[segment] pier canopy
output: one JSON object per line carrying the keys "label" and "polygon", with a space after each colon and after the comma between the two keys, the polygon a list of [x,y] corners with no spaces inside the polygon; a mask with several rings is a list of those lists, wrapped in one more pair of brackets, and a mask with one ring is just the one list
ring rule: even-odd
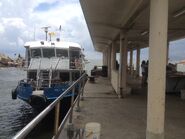
{"label": "pier canopy", "polygon": [[[127,32],[128,43],[128,47],[136,47],[138,43],[141,44],[140,47],[148,47],[149,37],[149,31],[150,1],[148,0],[90,0],[80,0],[81,5],[87,24],[93,43],[95,50],[101,52],[113,42],[111,41],[117,41],[119,38],[120,31]],[[169,0],[168,31],[168,40],[174,40],[184,38],[185,34],[185,0]]]}
{"label": "pier canopy", "polygon": [[[185,0],[100,0],[80,0],[82,8],[87,24],[93,43],[95,50],[103,53],[103,65],[108,66],[108,77],[111,82],[111,84],[119,98],[127,97],[130,93],[132,88],[128,83],[129,77],[140,77],[140,49],[149,46],[149,56],[146,69],[142,71],[143,75],[142,79],[146,79],[147,89],[147,106],[146,139],[164,139],[165,135],[164,131],[165,115],[166,78],[166,66],[168,62],[169,45],[169,41],[177,40],[185,37]],[[136,68],[134,69],[133,51],[136,50]],[[117,52],[119,52],[119,65],[116,56]],[[130,55],[130,61],[128,65],[128,50]]]}

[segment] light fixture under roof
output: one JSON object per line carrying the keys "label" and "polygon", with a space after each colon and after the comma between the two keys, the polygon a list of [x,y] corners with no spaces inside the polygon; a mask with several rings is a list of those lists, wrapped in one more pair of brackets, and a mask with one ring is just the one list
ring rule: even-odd
{"label": "light fixture under roof", "polygon": [[149,33],[147,32],[149,31],[144,30],[146,31],[141,32],[140,35],[143,36]]}
{"label": "light fixture under roof", "polygon": [[180,16],[184,14],[185,14],[185,7],[182,8],[174,13],[173,16],[175,18]]}
{"label": "light fixture under roof", "polygon": [[133,42],[129,41],[128,40],[128,44],[131,44]]}

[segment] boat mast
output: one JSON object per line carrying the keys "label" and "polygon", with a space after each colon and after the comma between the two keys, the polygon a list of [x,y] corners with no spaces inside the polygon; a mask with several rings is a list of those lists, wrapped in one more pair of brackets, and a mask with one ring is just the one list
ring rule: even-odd
{"label": "boat mast", "polygon": [[41,28],[45,30],[44,31],[46,34],[46,40],[47,42],[47,38],[48,28],[50,28],[50,26],[45,26],[47,27],[43,27]]}

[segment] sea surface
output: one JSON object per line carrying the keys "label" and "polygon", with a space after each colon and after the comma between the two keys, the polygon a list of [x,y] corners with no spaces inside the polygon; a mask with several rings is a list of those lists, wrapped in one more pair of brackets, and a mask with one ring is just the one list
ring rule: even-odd
{"label": "sea surface", "polygon": [[[38,112],[33,110],[29,105],[21,100],[17,99],[16,100],[12,100],[11,95],[11,90],[15,88],[20,80],[26,78],[26,73],[23,69],[15,68],[0,68],[0,139],[10,139],[19,131],[26,125],[35,117],[38,115]],[[51,135],[53,127],[53,123],[47,123],[48,120],[45,120],[43,125],[40,125],[37,129],[38,132],[33,133],[29,138],[30,139],[47,139],[51,138]],[[100,60],[89,60],[89,62],[86,66],[87,73],[90,74],[90,70],[96,65],[98,66],[102,65],[102,61]]]}
{"label": "sea surface", "polygon": [[24,127],[34,116],[34,114],[31,107],[29,105],[22,101],[17,99],[18,100],[12,100],[11,95],[11,90],[15,88],[18,83],[19,80],[25,78],[26,76],[26,72],[23,70],[16,68],[0,68],[0,139],[8,139],[12,137],[18,131]]}

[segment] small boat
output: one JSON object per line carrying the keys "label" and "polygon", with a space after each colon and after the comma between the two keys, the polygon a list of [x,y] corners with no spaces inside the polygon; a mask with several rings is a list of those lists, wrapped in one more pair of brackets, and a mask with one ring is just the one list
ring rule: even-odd
{"label": "small boat", "polygon": [[[77,43],[60,41],[58,38],[56,41],[38,41],[26,42],[24,46],[26,49],[26,53],[25,62],[27,74],[27,78],[20,81],[17,86],[12,92],[12,99],[18,98],[30,104],[34,108],[39,109],[43,109],[53,101],[67,89],[71,85],[73,81],[77,80],[85,71],[85,66],[83,50],[79,44]],[[69,93],[62,101],[69,103],[70,98],[73,93]],[[76,86],[76,90],[79,88]],[[67,105],[66,103],[61,105]]]}

